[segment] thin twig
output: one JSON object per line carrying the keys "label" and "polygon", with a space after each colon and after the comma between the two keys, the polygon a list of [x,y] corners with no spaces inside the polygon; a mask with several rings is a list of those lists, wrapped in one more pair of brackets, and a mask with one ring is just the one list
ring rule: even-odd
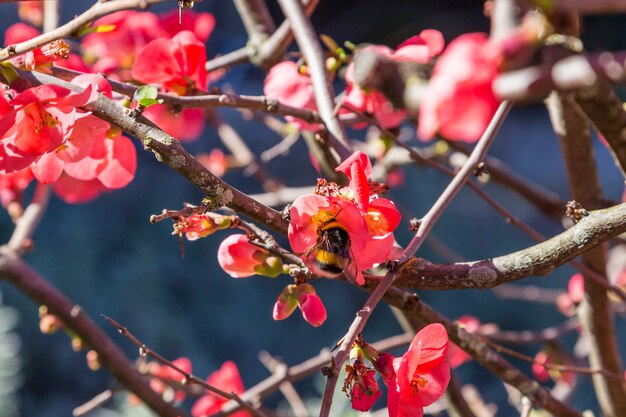
{"label": "thin twig", "polygon": [[195,384],[202,387],[206,390],[222,397],[226,399],[235,401],[244,409],[254,415],[260,417],[264,416],[261,412],[250,404],[244,401],[235,393],[229,393],[209,384],[203,380],[184,370],[147,346],[137,338],[125,327],[106,315],[101,314],[101,317],[117,330],[119,333],[127,338],[139,348],[139,356],[144,357],[149,356],[155,359],[157,362],[174,370],[182,376],[181,380],[183,385]]}
{"label": "thin twig", "polygon": [[50,195],[50,189],[48,185],[41,184],[37,184],[32,200],[22,215],[18,220],[15,228],[7,246],[18,253],[24,252],[25,247],[37,228],[46,210]]}
{"label": "thin twig", "polygon": [[155,393],[122,352],[100,328],[93,322],[84,309],[74,303],[20,259],[15,253],[5,246],[0,248],[0,277],[5,279],[36,303],[47,307],[50,313],[59,318],[67,328],[79,335],[85,345],[96,351],[100,361],[126,389],[132,392],[157,414],[162,417],[179,417],[187,414],[164,401],[161,396]]}
{"label": "thin twig", "polygon": [[[295,417],[308,417],[308,410],[294,386],[289,382],[285,382],[280,384],[279,388],[285,398],[291,407]],[[285,373],[286,364],[270,355],[268,352],[263,351],[259,353],[259,359],[268,370],[273,373]]]}
{"label": "thin twig", "polygon": [[559,371],[576,373],[588,375],[601,374],[618,382],[623,384],[624,380],[623,376],[598,368],[593,368],[567,365],[555,364],[540,362],[529,356],[520,353],[514,350],[507,348],[492,341],[487,338],[484,341],[495,350],[529,363],[541,365],[547,369]]}
{"label": "thin twig", "polygon": [[352,152],[347,136],[335,113],[334,93],[332,85],[326,66],[323,52],[312,25],[299,0],[278,0],[281,9],[289,21],[297,43],[307,64],[312,82],[316,100],[320,115],[330,135],[330,144],[342,159],[346,159]]}

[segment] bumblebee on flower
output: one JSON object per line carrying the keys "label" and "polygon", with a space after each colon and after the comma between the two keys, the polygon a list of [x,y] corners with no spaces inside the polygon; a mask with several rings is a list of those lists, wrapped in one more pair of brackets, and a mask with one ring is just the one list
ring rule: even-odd
{"label": "bumblebee on flower", "polygon": [[289,241],[294,251],[301,255],[307,267],[320,276],[337,277],[344,273],[350,281],[363,285],[364,281],[362,271],[387,260],[392,248],[394,239],[393,232],[399,223],[400,215],[392,201],[378,196],[381,187],[372,187],[369,178],[371,174],[371,163],[364,153],[357,151],[335,170],[345,173],[350,180],[348,186],[341,188],[333,183],[319,182],[316,193],[302,196],[295,200],[290,209]]}

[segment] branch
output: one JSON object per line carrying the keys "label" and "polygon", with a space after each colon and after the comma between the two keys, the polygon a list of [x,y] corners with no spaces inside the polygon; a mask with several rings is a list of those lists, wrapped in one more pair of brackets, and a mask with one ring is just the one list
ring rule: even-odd
{"label": "branch", "polygon": [[5,279],[36,303],[47,306],[50,312],[62,320],[65,325],[81,337],[85,344],[97,352],[101,362],[115,377],[124,387],[135,394],[160,416],[165,417],[175,417],[184,415],[182,411],[177,409],[166,402],[157,394],[153,391],[125,355],[91,319],[82,308],[67,298],[47,281],[20,259],[13,251],[6,247],[0,247],[0,278]]}
{"label": "branch", "polygon": [[249,41],[254,48],[258,48],[269,36],[275,29],[274,23],[270,15],[264,0],[234,0],[235,5],[248,35]]}
{"label": "branch", "polygon": [[[284,116],[291,116],[296,117],[310,123],[324,123],[317,112],[282,104],[276,99],[264,96],[255,96],[228,94],[223,93],[189,96],[180,96],[163,93],[159,93],[157,98],[162,99],[164,104],[176,108],[203,108],[228,107],[261,111],[272,114],[278,114]],[[115,92],[132,97],[139,86],[122,82],[107,78],[107,80]],[[59,67],[53,67],[52,71],[55,76],[61,79],[68,81],[79,75],[83,74],[81,72]]]}
{"label": "branch", "polygon": [[54,30],[50,31],[26,41],[13,45],[9,45],[0,51],[0,62],[4,61],[14,56],[22,54],[44,45],[58,39],[73,36],[78,29],[96,19],[114,12],[130,9],[144,9],[154,4],[165,2],[166,0],[118,0],[105,2],[98,1],[81,15],[77,16],[67,23]]}
{"label": "branch", "polygon": [[[593,152],[591,137],[586,118],[574,101],[553,91],[546,101],[553,127],[561,143],[572,197],[586,208],[596,208],[602,204],[603,196]],[[590,341],[590,349],[589,360],[592,367],[602,369],[614,374],[623,375],[623,370],[616,338],[612,310],[606,291],[584,272],[586,297],[577,310],[582,329]],[[592,379],[597,397],[604,416],[620,416],[626,414],[626,393],[621,385],[611,380],[604,374],[594,374]],[[605,283],[609,283],[606,273],[606,245],[599,245],[581,255],[583,263],[599,274]],[[606,112],[607,107],[602,108]]]}
{"label": "branch", "polygon": [[420,258],[413,258],[403,265],[397,280],[398,285],[425,290],[461,289],[474,288],[486,289],[531,276],[544,276],[565,263],[599,244],[626,232],[626,202],[608,209],[594,211],[566,231],[546,241],[516,252],[487,260],[449,264],[434,264]]}
{"label": "branch", "polygon": [[128,329],[106,315],[101,315],[110,325],[117,329],[119,333],[129,339],[139,350],[140,356],[149,356],[153,358],[162,365],[166,366],[174,370],[180,374],[183,385],[194,384],[198,385],[208,391],[226,399],[235,401],[243,408],[255,416],[260,417],[264,415],[251,405],[242,400],[237,394],[224,391],[187,372],[148,347],[133,335]]}
{"label": "branch", "polygon": [[316,34],[299,0],[278,0],[280,6],[290,24],[297,43],[307,64],[312,82],[316,100],[320,115],[330,134],[330,144],[337,152],[341,159],[346,159],[352,152],[347,136],[335,113],[334,93],[331,81],[326,67],[325,58]]}
{"label": "branch", "polygon": [[[513,366],[495,351],[483,340],[481,336],[469,333],[440,314],[419,299],[417,295],[394,287],[387,292],[385,299],[388,303],[402,309],[405,313],[416,316],[427,323],[442,323],[447,330],[450,340],[470,354],[473,358],[495,374],[504,382],[513,386],[532,401],[535,406],[542,408],[560,417],[582,417],[579,413],[568,405],[555,399],[550,393],[535,381],[527,377],[518,369]],[[366,286],[366,289],[371,291],[373,287]]]}
{"label": "branch", "polygon": [[49,200],[50,192],[49,186],[41,184],[37,184],[32,200],[18,221],[11,237],[7,245],[10,249],[18,253],[22,252],[25,246],[34,233],[45,212]]}
{"label": "branch", "polygon": [[[261,222],[268,227],[282,234],[286,234],[288,225],[279,212],[261,204],[225,182],[210,172],[191,155],[184,148],[176,139],[168,135],[156,127],[148,120],[141,116],[135,118],[128,115],[125,108],[100,94],[98,99],[89,105],[89,110],[96,116],[119,127],[140,140],[145,149],[152,151],[160,162],[173,169],[192,183],[206,194],[212,209],[226,206],[250,218]],[[54,84],[79,92],[83,89],[74,85],[45,74],[33,72],[29,73],[21,72],[21,78],[35,84]]]}

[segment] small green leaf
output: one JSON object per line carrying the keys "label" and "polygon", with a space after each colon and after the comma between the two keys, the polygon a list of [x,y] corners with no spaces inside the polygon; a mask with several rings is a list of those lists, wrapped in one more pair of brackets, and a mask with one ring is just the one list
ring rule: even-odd
{"label": "small green leaf", "polygon": [[138,101],[138,104],[146,108],[150,106],[155,104],[159,104],[163,103],[163,99],[157,99],[145,98],[147,99],[142,99]]}
{"label": "small green leaf", "polygon": [[136,90],[135,94],[133,99],[141,106],[146,107],[156,104],[160,104],[164,101],[161,99],[157,99],[158,95],[158,90],[153,86],[144,85]]}

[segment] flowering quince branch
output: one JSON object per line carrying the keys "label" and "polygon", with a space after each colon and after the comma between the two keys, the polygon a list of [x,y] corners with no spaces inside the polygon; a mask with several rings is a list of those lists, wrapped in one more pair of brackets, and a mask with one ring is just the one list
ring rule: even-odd
{"label": "flowering quince branch", "polygon": [[0,62],[5,61],[10,58],[27,52],[61,38],[73,36],[81,27],[98,18],[112,13],[117,11],[140,8],[145,8],[151,5],[161,3],[168,0],[115,0],[117,1],[102,2],[98,1],[89,9],[69,22],[51,31],[21,43],[8,46],[0,51]]}
{"label": "flowering quince branch", "polygon": [[[493,141],[499,128],[511,107],[510,103],[504,102],[500,107],[470,156],[463,167],[440,196],[422,220],[414,237],[397,260],[401,265],[410,259],[420,247],[428,233],[436,221],[474,171],[479,162],[483,159],[489,146]],[[385,293],[394,283],[398,276],[398,270],[393,270],[388,272],[373,291],[362,309],[357,313],[357,317],[350,326],[337,353],[334,358],[334,362],[340,366],[344,363],[357,335],[361,333],[368,319],[376,305],[381,301]],[[338,373],[336,369],[328,377],[321,406],[320,417],[325,417],[329,415]],[[399,271],[405,268],[400,266]]]}
{"label": "flowering quince branch", "polygon": [[106,320],[110,325],[117,329],[119,333],[127,338],[139,348],[139,355],[143,357],[149,356],[154,358],[160,363],[176,371],[181,377],[180,381],[183,385],[196,384],[208,391],[216,394],[226,399],[235,401],[242,407],[248,411],[253,415],[258,417],[262,417],[265,415],[248,402],[242,400],[237,394],[226,392],[216,387],[211,385],[183,369],[151,349],[134,336],[128,329],[106,315],[101,314],[102,318]]}
{"label": "flowering quince branch", "polygon": [[[140,140],[145,148],[151,150],[159,161],[170,167],[189,180],[207,194],[207,202],[212,209],[226,206],[253,219],[258,219],[266,225],[279,233],[286,233],[287,225],[278,212],[270,208],[260,204],[214,175],[189,154],[177,140],[163,132],[142,116],[135,118],[128,116],[125,108],[100,94],[97,100],[91,103],[89,109],[93,114],[121,128]],[[74,91],[81,91],[81,88],[46,74],[33,73],[22,73],[22,78],[30,81],[34,84],[48,84],[59,85]]]}
{"label": "flowering quince branch", "polygon": [[[581,414],[566,404],[556,399],[544,388],[535,381],[527,377],[518,369],[513,366],[487,345],[482,336],[480,336],[466,331],[463,327],[452,322],[419,299],[417,295],[396,287],[392,287],[386,293],[385,300],[409,315],[416,315],[418,319],[430,323],[442,323],[446,329],[451,341],[471,355],[475,360],[497,375],[502,381],[513,386],[530,399],[535,406],[545,409],[555,415],[562,416],[581,417]],[[367,290],[376,291],[371,287],[365,286]]]}
{"label": "flowering quince branch", "polygon": [[544,242],[516,252],[487,260],[450,264],[433,264],[423,259],[413,258],[406,263],[399,273],[397,281],[398,285],[419,289],[439,290],[444,289],[479,288],[491,288],[509,282],[531,276],[545,276],[561,265],[593,247],[626,232],[626,204],[623,203],[608,209],[593,211],[579,222],[564,232]]}
{"label": "flowering quince branch", "polygon": [[498,344],[488,338],[484,338],[485,343],[486,343],[497,352],[503,353],[532,364],[538,364],[549,370],[554,370],[570,372],[589,375],[600,374],[605,376],[613,380],[613,383],[617,383],[618,385],[622,385],[626,383],[623,376],[600,368],[593,368],[578,366],[556,364],[541,362],[534,358],[521,353]]}
{"label": "flowering quince branch", "polygon": [[[229,107],[255,110],[285,116],[292,116],[303,120],[309,123],[323,123],[317,112],[301,108],[292,107],[281,103],[276,99],[264,96],[258,96],[238,95],[229,93],[193,95],[194,96],[181,96],[170,94],[160,92],[157,97],[163,100],[164,104],[177,108],[196,108]],[[132,97],[138,86],[131,84],[122,82],[107,78],[112,87],[113,91]],[[61,79],[69,81],[78,75],[83,74],[81,72],[59,67],[53,67],[52,73]]]}

